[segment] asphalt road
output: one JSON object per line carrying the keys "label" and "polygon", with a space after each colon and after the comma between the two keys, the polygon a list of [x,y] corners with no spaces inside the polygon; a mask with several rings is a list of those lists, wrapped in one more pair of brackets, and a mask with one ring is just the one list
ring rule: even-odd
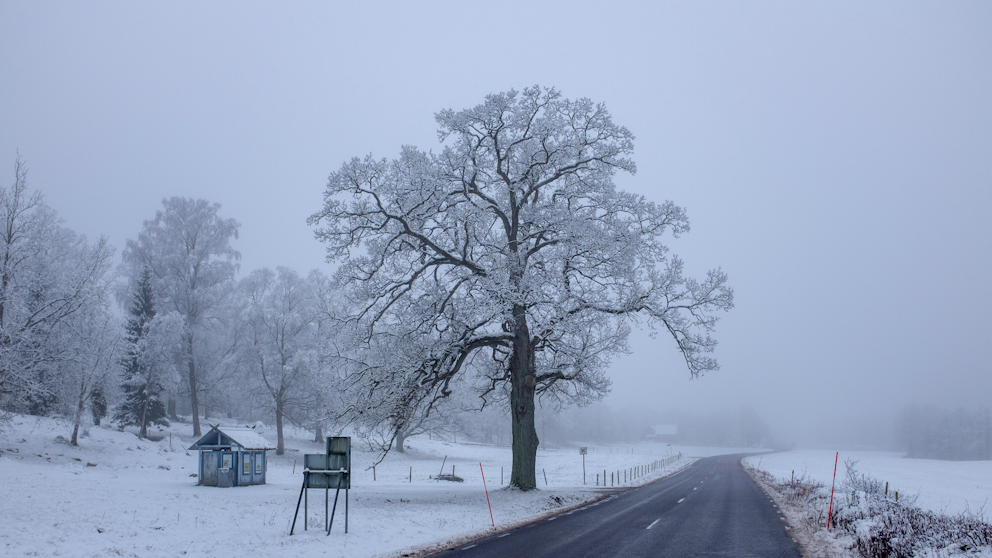
{"label": "asphalt road", "polygon": [[740,454],[701,459],[680,473],[637,489],[620,492],[599,502],[516,529],[436,554],[436,557],[484,558],[509,557],[557,558],[650,557],[746,556],[799,558],[798,546],[790,537],[778,510],[765,494],[739,466]]}

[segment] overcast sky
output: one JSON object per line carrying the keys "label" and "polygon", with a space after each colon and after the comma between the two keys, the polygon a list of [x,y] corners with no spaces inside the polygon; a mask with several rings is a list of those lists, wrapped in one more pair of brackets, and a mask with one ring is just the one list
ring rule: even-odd
{"label": "overcast sky", "polygon": [[611,403],[699,409],[752,405],[786,438],[819,440],[879,423],[908,401],[931,401],[950,406],[992,405],[992,261],[992,2],[556,2],[489,2],[304,3],[200,2],[24,2],[0,1],[0,170],[0,185],[11,185],[16,150],[30,166],[29,180],[74,230],[94,237],[105,234],[120,251],[169,196],[191,196],[222,203],[222,215],[241,221],[242,274],[261,266],[330,269],[305,219],[320,208],[327,175],[353,156],[395,157],[402,145],[437,146],[435,111],[475,107],[487,94],[537,84],[556,87],[567,97],[605,102],[615,121],[634,132],[637,175],[619,177],[620,187],[687,207],[693,231],[671,245],[695,275],[718,265],[729,273],[738,305],[718,327],[720,370],[690,382],[671,339],[633,335],[633,353],[615,361]]}

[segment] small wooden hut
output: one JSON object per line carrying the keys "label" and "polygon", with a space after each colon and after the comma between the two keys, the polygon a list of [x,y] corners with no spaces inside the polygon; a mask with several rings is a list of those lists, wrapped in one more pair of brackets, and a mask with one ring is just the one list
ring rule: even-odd
{"label": "small wooden hut", "polygon": [[274,449],[267,440],[252,428],[222,428],[214,426],[188,449],[199,450],[199,460],[198,485],[226,487],[265,484],[267,459],[266,451]]}

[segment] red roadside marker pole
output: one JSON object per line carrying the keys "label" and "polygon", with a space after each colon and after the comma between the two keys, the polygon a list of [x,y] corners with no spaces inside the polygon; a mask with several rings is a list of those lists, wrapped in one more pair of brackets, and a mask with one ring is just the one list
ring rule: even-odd
{"label": "red roadside marker pole", "polygon": [[839,456],[839,451],[835,455],[835,464],[832,483],[830,503],[828,511],[827,529],[829,532],[830,527],[832,512],[832,503],[833,499],[835,482],[836,478],[837,463]]}
{"label": "red roadside marker pole", "polygon": [[495,529],[494,521],[492,513],[490,499],[489,500],[488,490],[486,486],[486,482],[484,476],[484,472],[480,461],[480,471],[482,475],[482,479],[484,483],[484,488],[486,493],[487,499],[487,504],[489,507],[491,518],[492,525]]}

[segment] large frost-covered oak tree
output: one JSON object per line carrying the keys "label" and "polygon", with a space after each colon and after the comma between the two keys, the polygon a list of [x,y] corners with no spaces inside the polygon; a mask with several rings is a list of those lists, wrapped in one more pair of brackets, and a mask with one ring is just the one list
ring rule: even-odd
{"label": "large frost-covered oak tree", "polygon": [[[567,100],[553,89],[530,88],[487,96],[483,104],[463,111],[444,110],[435,115],[443,148],[439,154],[405,146],[396,160],[353,159],[329,176],[323,209],[310,217],[317,238],[326,243],[328,260],[341,262],[337,277],[359,302],[353,317],[371,347],[411,342],[417,350],[392,350],[394,361],[360,373],[365,395],[415,385],[422,412],[429,412],[432,402],[449,395],[453,379],[466,372],[476,377],[485,397],[503,396],[510,406],[513,458],[511,484],[523,489],[536,488],[536,453],[539,443],[534,421],[535,396],[582,402],[602,396],[610,386],[606,371],[611,356],[625,349],[630,323],[641,322],[671,335],[693,377],[718,366],[710,354],[716,343],[709,335],[717,320],[715,312],[732,308],[732,291],[722,270],[710,271],[702,281],[683,276],[683,264],[662,242],[666,232],[676,236],[689,229],[685,211],[671,202],[657,204],[616,188],[612,177],[619,171],[634,173],[632,133],[613,123],[605,107],[587,99]],[[394,394],[408,408],[412,403]]]}

